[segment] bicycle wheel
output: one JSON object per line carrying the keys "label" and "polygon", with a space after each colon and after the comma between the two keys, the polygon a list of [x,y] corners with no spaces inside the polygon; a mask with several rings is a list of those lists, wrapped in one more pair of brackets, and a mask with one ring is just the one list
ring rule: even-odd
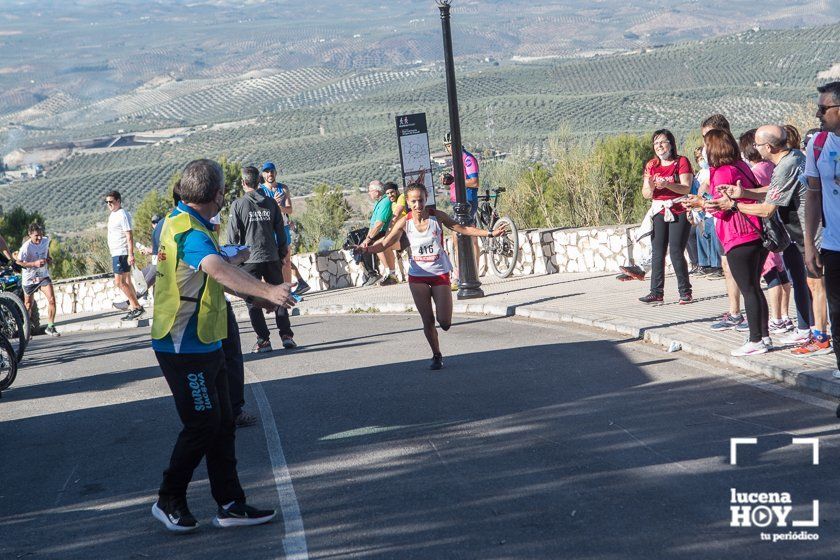
{"label": "bicycle wheel", "polygon": [[0,335],[0,391],[7,389],[15,380],[17,372],[17,362],[15,358],[15,354],[10,343],[4,336]]}
{"label": "bicycle wheel", "polygon": [[487,251],[487,257],[488,263],[495,275],[501,278],[506,278],[511,275],[517,263],[519,252],[519,246],[518,231],[512,220],[508,217],[502,217],[493,224],[493,229],[498,228],[501,224],[506,224],[508,231],[496,238],[491,239]]}
{"label": "bicycle wheel", "polygon": [[16,361],[19,363],[27,347],[30,336],[30,323],[29,316],[20,298],[14,294],[6,292],[0,294],[0,333],[9,341],[15,352]]}

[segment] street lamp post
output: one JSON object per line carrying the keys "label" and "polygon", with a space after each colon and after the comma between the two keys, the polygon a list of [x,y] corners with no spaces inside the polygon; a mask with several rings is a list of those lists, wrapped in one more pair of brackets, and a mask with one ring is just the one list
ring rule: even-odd
{"label": "street lamp post", "polygon": [[[459,116],[456,87],[450,21],[451,0],[437,0],[441,18],[444,46],[447,93],[450,126],[453,172],[456,188],[456,200],[454,207],[457,222],[462,225],[472,225],[466,195]],[[457,241],[459,277],[459,290],[457,294],[458,299],[470,299],[484,296],[478,276],[471,238],[457,234]]]}

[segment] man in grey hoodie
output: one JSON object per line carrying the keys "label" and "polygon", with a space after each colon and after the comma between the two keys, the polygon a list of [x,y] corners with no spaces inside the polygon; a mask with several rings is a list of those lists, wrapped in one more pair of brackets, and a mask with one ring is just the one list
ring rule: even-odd
{"label": "man in grey hoodie", "polygon": [[[250,249],[250,257],[241,267],[253,276],[273,285],[283,284],[281,262],[287,255],[287,243],[281,213],[275,200],[258,192],[259,171],[254,167],[244,167],[242,171],[242,184],[245,194],[231,203],[227,232],[228,243],[247,245]],[[254,353],[271,352],[270,333],[262,309],[249,304],[248,309],[252,326],[258,338],[253,348]],[[296,347],[287,309],[279,307],[276,312],[276,321],[283,347],[289,349]]]}

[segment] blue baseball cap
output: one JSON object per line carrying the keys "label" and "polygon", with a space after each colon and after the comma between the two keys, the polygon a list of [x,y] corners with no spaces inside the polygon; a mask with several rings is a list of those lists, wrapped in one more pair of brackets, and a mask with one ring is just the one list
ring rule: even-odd
{"label": "blue baseball cap", "polygon": [[276,169],[275,164],[269,161],[268,161],[264,163],[262,167],[261,172],[269,171],[276,171]]}

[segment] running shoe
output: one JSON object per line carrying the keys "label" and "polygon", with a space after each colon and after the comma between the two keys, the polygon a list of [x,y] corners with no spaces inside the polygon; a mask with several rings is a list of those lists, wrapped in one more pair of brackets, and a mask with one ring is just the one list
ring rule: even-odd
{"label": "running shoe", "polygon": [[702,272],[702,268],[700,266],[694,265],[689,271],[689,275],[696,275]]}
{"label": "running shoe", "polygon": [[832,374],[833,378],[838,379],[840,379],[840,369],[836,369]]}
{"label": "running shoe", "polygon": [[235,502],[227,507],[219,507],[217,515],[213,522],[216,527],[224,528],[231,527],[257,525],[266,523],[270,521],[275,517],[276,513],[274,509],[262,510],[255,508],[244,503]]}
{"label": "running shoe", "polygon": [[811,335],[810,329],[799,331],[801,330],[795,329],[786,336],[779,339],[779,343],[784,346],[796,345],[797,346],[805,344],[809,342]]}
{"label": "running shoe", "polygon": [[141,317],[145,313],[145,309],[141,305],[141,307],[131,310],[127,314],[121,318],[122,321],[126,321],[135,320]]}
{"label": "running shoe", "polygon": [[616,279],[623,282],[626,281],[630,281],[634,280],[634,278],[626,274],[623,273],[616,276]]}
{"label": "running shoe", "polygon": [[50,335],[48,336],[58,337],[60,336],[60,332],[59,334],[53,325],[48,325],[45,330],[45,334]]}
{"label": "running shoe", "polygon": [[234,420],[235,426],[238,428],[253,426],[257,423],[257,417],[244,411],[241,411]]}
{"label": "running shoe", "polygon": [[793,325],[783,319],[776,320],[774,319],[770,321],[768,326],[770,334],[783,334],[788,332],[793,329]]}
{"label": "running shoe", "polygon": [[632,265],[628,266],[619,266],[620,271],[629,276],[635,279],[640,281],[645,279],[646,272],[640,267],[636,265]]}
{"label": "running shoe", "polygon": [[663,302],[663,295],[651,293],[646,296],[639,298],[639,302],[648,303]]}
{"label": "running shoe", "polygon": [[809,341],[790,352],[795,356],[802,357],[817,356],[829,354],[833,351],[830,337],[825,337],[824,339],[820,340],[812,336]]}
{"label": "running shoe", "polygon": [[712,268],[703,276],[707,279],[711,280],[724,278],[725,276],[722,268]]}
{"label": "running shoe", "polygon": [[692,292],[687,292],[687,293],[680,296],[679,300],[679,304],[682,305],[689,304],[693,302],[693,299]]}
{"label": "running shoe", "polygon": [[308,283],[301,279],[298,279],[297,287],[294,292],[297,295],[302,295],[310,291],[312,287]]}
{"label": "running shoe", "polygon": [[739,324],[734,327],[734,331],[744,333],[749,331],[749,325],[747,320],[744,320]]}
{"label": "running shoe", "polygon": [[754,355],[762,354],[767,352],[768,348],[763,341],[753,342],[748,341],[743,346],[731,351],[731,355],[736,357]]}
{"label": "running shoe", "polygon": [[184,498],[176,498],[162,503],[160,499],[151,507],[152,515],[163,524],[170,531],[180,533],[189,532],[195,530],[198,525],[197,521],[188,509],[186,499]]}
{"label": "running shoe", "polygon": [[432,370],[438,370],[442,369],[443,365],[442,354],[434,354],[431,363],[429,367]]}
{"label": "running shoe", "polygon": [[261,353],[272,352],[272,347],[269,339],[262,340],[258,338],[255,344],[252,349],[252,353]]}
{"label": "running shoe", "polygon": [[379,285],[382,286],[394,285],[399,283],[399,282],[396,277],[392,274],[388,274],[387,276],[380,281]]}
{"label": "running shoe", "polygon": [[285,349],[293,349],[297,347],[296,343],[291,336],[287,335],[283,335],[281,338],[282,344]]}
{"label": "running shoe", "polygon": [[382,277],[378,274],[374,274],[367,277],[367,278],[363,285],[364,287],[372,286],[378,282],[381,278]]}
{"label": "running shoe", "polygon": [[734,328],[745,321],[743,315],[740,314],[736,315],[732,315],[728,313],[724,313],[724,315],[716,322],[712,324],[710,328],[716,331],[728,330]]}
{"label": "running shoe", "polygon": [[773,348],[773,343],[771,337],[767,336],[762,338],[762,343],[764,344],[768,351],[772,350],[774,347]]}

